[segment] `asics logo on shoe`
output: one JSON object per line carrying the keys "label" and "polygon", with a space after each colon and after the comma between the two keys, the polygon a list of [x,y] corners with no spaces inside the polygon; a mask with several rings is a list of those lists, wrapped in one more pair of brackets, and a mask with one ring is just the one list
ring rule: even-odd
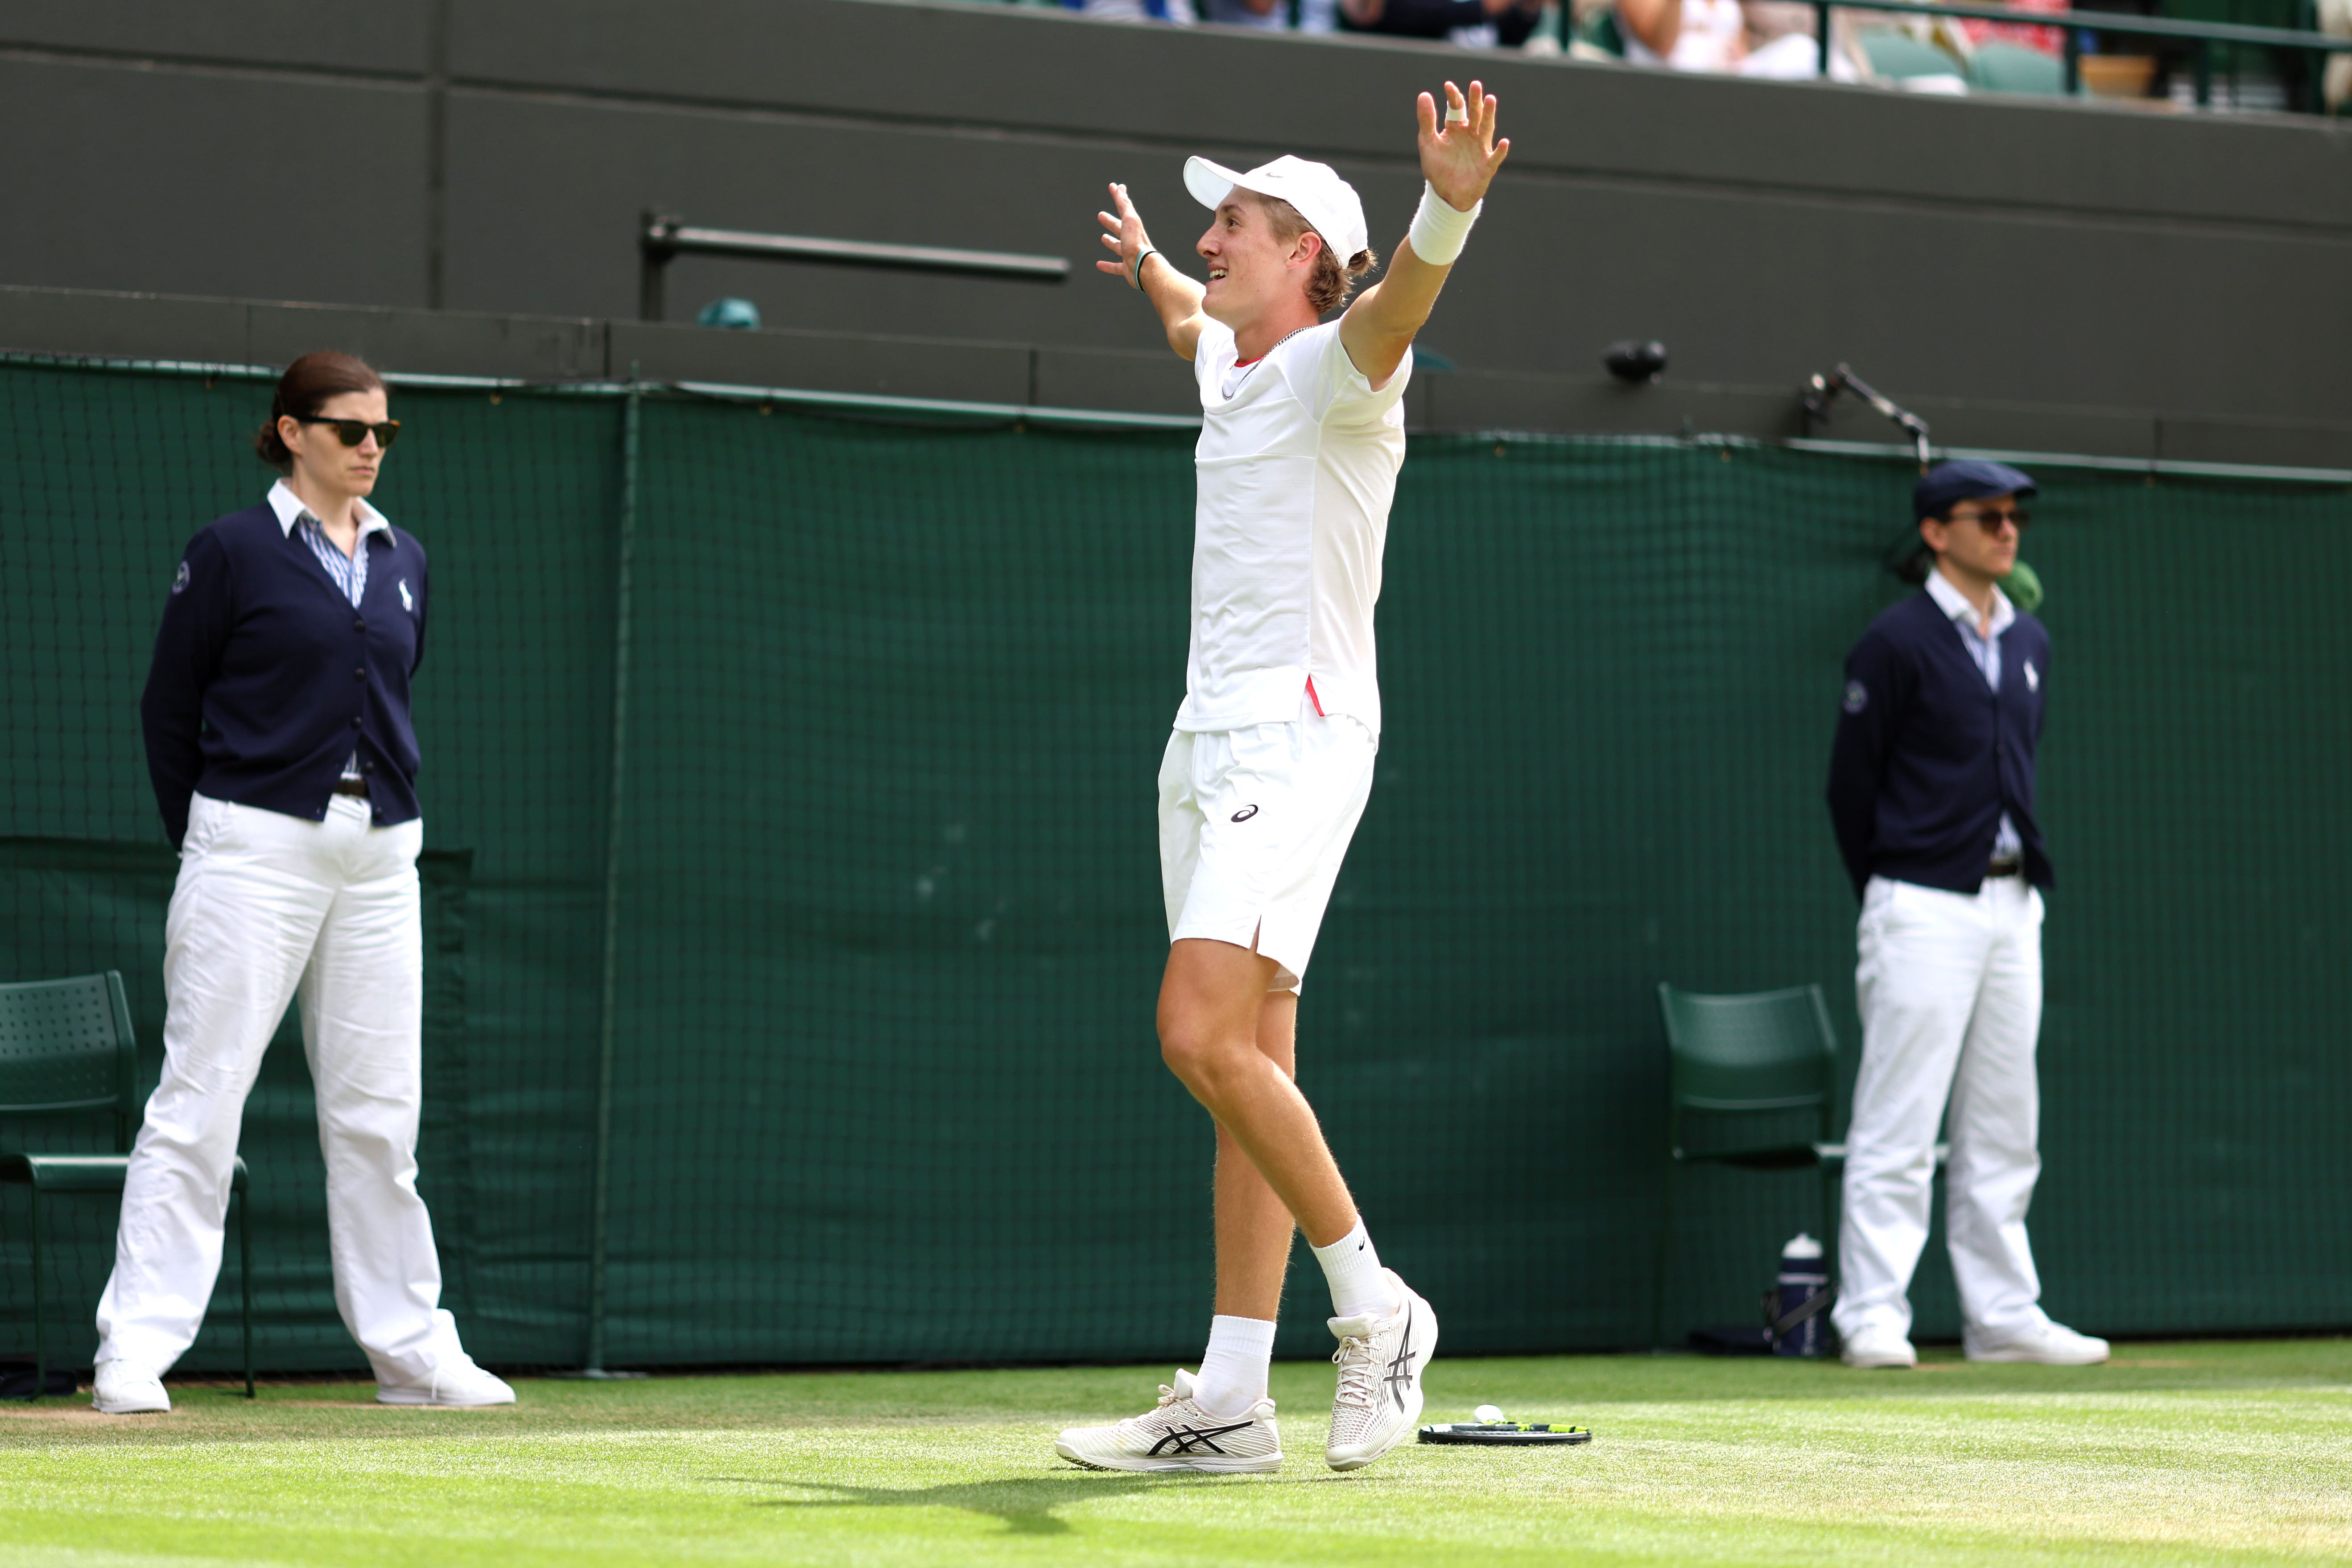
{"label": "asics logo on shoe", "polygon": [[1246,821],[1258,814],[1259,805],[1253,804],[1232,815],[1231,820],[1237,824]]}
{"label": "asics logo on shoe", "polygon": [[1405,1393],[1412,1385],[1413,1375],[1412,1363],[1415,1354],[1409,1350],[1412,1335],[1411,1306],[1408,1302],[1406,1325],[1400,1341],[1400,1351],[1389,1364],[1384,1381],[1400,1411],[1406,1409]]}
{"label": "asics logo on shoe", "polygon": [[1201,1431],[1189,1427],[1173,1427],[1147,1451],[1155,1457],[1164,1452],[1189,1454],[1204,1451],[1221,1455],[1226,1453],[1213,1439],[1249,1426],[1253,1422],[1245,1420],[1230,1425]]}

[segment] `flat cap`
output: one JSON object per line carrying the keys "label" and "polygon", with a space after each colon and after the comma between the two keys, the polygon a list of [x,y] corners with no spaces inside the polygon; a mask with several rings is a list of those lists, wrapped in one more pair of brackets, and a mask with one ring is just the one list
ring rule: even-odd
{"label": "flat cap", "polygon": [[1914,489],[1914,518],[1940,517],[1958,501],[2014,493],[2021,497],[2034,494],[2038,488],[2031,476],[2012,467],[1988,459],[1964,458],[1942,462],[1918,479]]}

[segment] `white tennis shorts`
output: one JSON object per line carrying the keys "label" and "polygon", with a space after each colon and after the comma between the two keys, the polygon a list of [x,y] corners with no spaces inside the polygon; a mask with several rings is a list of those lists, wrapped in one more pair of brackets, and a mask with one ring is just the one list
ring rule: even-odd
{"label": "white tennis shorts", "polygon": [[1297,992],[1345,854],[1370,796],[1378,742],[1366,725],[1347,715],[1325,717],[1307,708],[1298,720],[1224,731],[1174,731],[1168,744],[1159,776],[1159,815],[1163,889],[1171,941],[1203,937],[1254,950],[1277,964],[1272,991]]}

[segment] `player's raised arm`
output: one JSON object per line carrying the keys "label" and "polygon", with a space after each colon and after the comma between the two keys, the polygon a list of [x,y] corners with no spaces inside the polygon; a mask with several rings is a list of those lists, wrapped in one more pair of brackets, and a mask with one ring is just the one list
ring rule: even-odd
{"label": "player's raised arm", "polygon": [[1097,270],[1117,276],[1144,295],[1160,317],[1172,352],[1191,362],[1202,327],[1202,303],[1205,292],[1202,286],[1179,271],[1151,243],[1124,184],[1111,184],[1108,188],[1118,212],[1098,212],[1097,216],[1106,232],[1101,240],[1117,258],[1097,260]]}
{"label": "player's raised arm", "polygon": [[1358,297],[1342,320],[1341,341],[1353,364],[1378,388],[1396,372],[1419,329],[1424,324],[1477,215],[1487,188],[1508,153],[1510,142],[1495,141],[1497,101],[1474,79],[1466,95],[1449,80],[1444,86],[1448,110],[1441,126],[1432,94],[1418,96],[1419,152],[1427,186],[1405,242],[1400,245],[1381,281]]}

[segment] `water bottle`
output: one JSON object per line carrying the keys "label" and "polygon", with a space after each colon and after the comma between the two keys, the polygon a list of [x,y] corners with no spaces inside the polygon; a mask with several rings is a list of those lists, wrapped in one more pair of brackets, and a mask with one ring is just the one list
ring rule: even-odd
{"label": "water bottle", "polygon": [[[1777,1281],[1778,1318],[1786,1319],[1829,1286],[1822,1244],[1801,1231],[1783,1247]],[[1775,1338],[1772,1349],[1776,1354],[1792,1356],[1818,1356],[1823,1353],[1827,1310],[1819,1310]]]}

